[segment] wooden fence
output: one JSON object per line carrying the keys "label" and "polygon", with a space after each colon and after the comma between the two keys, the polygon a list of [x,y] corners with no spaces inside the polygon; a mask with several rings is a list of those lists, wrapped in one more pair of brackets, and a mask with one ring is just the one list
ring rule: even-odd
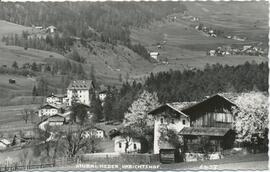
{"label": "wooden fence", "polygon": [[58,159],[52,162],[43,163],[37,164],[30,164],[30,163],[23,165],[14,164],[2,166],[0,166],[0,172],[13,171],[21,171],[33,169],[49,168],[54,167],[59,167],[74,164],[76,161],[76,159],[68,158],[61,158],[63,159]]}

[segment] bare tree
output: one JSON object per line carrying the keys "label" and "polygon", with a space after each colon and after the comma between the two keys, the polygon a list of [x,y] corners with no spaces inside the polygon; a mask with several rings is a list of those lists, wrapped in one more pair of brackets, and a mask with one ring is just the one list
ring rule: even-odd
{"label": "bare tree", "polygon": [[71,158],[75,157],[76,154],[80,152],[86,152],[90,151],[92,153],[98,151],[97,146],[99,142],[99,138],[98,140],[94,135],[88,135],[87,137],[86,133],[89,129],[90,131],[92,127],[87,127],[79,125],[76,127],[72,127],[74,128],[69,127],[67,130],[62,132],[63,145],[65,148],[67,156]]}
{"label": "bare tree", "polygon": [[35,113],[33,109],[28,109],[26,108],[21,111],[21,116],[22,118],[25,122],[26,124],[30,119],[32,123],[33,122]]}

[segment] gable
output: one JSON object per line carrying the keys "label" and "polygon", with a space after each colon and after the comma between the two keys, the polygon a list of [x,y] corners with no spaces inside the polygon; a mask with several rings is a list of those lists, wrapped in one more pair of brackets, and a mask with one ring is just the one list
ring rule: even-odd
{"label": "gable", "polygon": [[187,115],[183,113],[183,112],[172,105],[168,103],[166,104],[165,104],[149,112],[148,114],[155,116],[159,115],[163,113],[167,114],[165,115],[170,117],[179,118],[181,116],[189,117]]}
{"label": "gable", "polygon": [[237,107],[235,104],[226,98],[218,94],[217,94],[201,102],[189,107],[182,110],[182,112],[188,115],[191,119],[195,119],[205,114],[210,113],[222,113],[231,112],[233,107]]}

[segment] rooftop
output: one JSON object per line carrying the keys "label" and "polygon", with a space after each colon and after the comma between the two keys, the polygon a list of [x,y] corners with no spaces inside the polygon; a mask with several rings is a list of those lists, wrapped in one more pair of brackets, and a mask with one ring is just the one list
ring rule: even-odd
{"label": "rooftop", "polygon": [[67,89],[71,89],[74,90],[78,89],[78,90],[82,89],[86,89],[88,90],[94,88],[94,86],[92,80],[76,80],[72,82],[71,82],[68,87]]}
{"label": "rooftop", "polygon": [[185,127],[178,133],[181,135],[194,135],[199,136],[197,135],[204,136],[223,136],[231,129],[229,128],[224,128],[208,127]]}

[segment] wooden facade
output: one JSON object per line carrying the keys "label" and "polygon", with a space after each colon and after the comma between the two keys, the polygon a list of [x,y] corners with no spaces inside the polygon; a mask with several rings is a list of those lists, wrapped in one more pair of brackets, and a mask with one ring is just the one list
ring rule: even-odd
{"label": "wooden facade", "polygon": [[189,116],[191,121],[191,127],[210,127],[227,128],[231,128],[232,126],[233,118],[232,111],[233,107],[237,106],[230,101],[223,97],[219,95],[215,95],[215,96],[209,98],[199,103],[187,108],[182,110],[182,112],[183,112]]}
{"label": "wooden facade", "polygon": [[217,95],[211,97],[201,102],[189,107],[182,110],[185,114],[187,114],[190,118],[191,123],[189,128],[185,128],[180,132],[184,137],[185,152],[199,152],[201,153],[206,151],[209,152],[219,152],[225,149],[231,148],[235,139],[235,134],[232,129],[232,125],[234,118],[232,112],[233,108],[237,106],[236,105],[224,97],[217,94]]}

